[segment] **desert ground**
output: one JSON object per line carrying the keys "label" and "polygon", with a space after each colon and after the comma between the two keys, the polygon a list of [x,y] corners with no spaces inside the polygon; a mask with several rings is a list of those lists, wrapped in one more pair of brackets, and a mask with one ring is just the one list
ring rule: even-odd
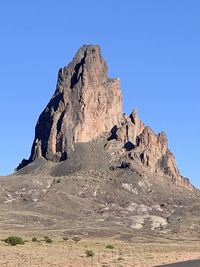
{"label": "desert ground", "polygon": [[[150,267],[177,262],[196,259],[200,259],[200,241],[194,240],[158,240],[144,239],[137,238],[133,241],[128,242],[114,238],[107,238],[103,239],[99,238],[88,238],[80,235],[81,240],[77,243],[73,241],[72,236],[67,240],[63,240],[63,236],[62,236],[52,232],[38,233],[37,234],[31,233],[21,236],[27,241],[24,245],[10,246],[1,241],[7,236],[17,234],[13,232],[8,234],[4,233],[1,237],[0,248],[0,267],[51,267],[55,266],[60,267],[85,267],[89,266],[114,267],[127,267],[131,266],[140,267]],[[54,241],[48,245],[45,241],[42,234],[47,235]],[[87,257],[86,250],[91,250],[95,255],[91,257]],[[38,242],[31,242],[32,237],[37,237]],[[110,248],[106,247],[110,244]]]}

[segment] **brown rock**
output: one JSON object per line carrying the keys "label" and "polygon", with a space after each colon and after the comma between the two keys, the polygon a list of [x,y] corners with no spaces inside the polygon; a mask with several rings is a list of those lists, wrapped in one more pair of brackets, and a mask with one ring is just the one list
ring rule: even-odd
{"label": "brown rock", "polygon": [[123,117],[121,121],[121,126],[117,129],[116,134],[116,139],[119,141],[123,142],[125,146],[127,143],[131,143],[134,145],[136,144],[136,140],[137,136],[141,134],[144,128],[145,127],[143,123],[139,118],[137,109],[134,109],[130,116],[128,117],[125,115],[123,115]]}
{"label": "brown rock", "polygon": [[[147,126],[145,127],[144,123],[139,119],[137,110],[135,109],[129,117],[123,115],[121,122],[121,126],[118,127],[115,132],[115,138],[118,144],[112,142],[107,147],[111,153],[116,153],[116,148],[119,150],[129,151],[129,158],[141,162],[151,172],[169,176],[174,182],[192,190],[195,188],[190,184],[188,179],[181,176],[179,171],[176,165],[176,161],[174,156],[168,148],[168,142],[166,134],[162,132],[156,135],[151,128]],[[121,148],[119,147],[119,143],[121,143]],[[121,151],[122,158],[124,154]]]}
{"label": "brown rock", "polygon": [[63,68],[59,71],[56,89],[54,94],[47,106],[40,116],[36,126],[35,135],[35,139],[33,143],[31,155],[29,161],[32,161],[42,156],[47,159],[55,162],[65,160],[69,151],[73,150],[73,142],[86,142],[101,135],[104,132],[109,132],[114,125],[118,125],[122,112],[122,98],[118,79],[109,79],[107,73],[107,65],[101,55],[100,47],[92,45],[84,45],[77,53],[72,61],[68,66]]}
{"label": "brown rock", "polygon": [[162,132],[157,135],[149,127],[145,127],[141,135],[137,136],[137,145],[135,149],[134,154],[137,158],[140,158],[141,162],[150,169],[150,171],[155,173],[164,174],[170,177],[176,184],[180,184],[185,187],[191,190],[196,189],[190,184],[189,180],[181,175],[177,167],[175,157],[168,148],[168,142],[166,134]]}

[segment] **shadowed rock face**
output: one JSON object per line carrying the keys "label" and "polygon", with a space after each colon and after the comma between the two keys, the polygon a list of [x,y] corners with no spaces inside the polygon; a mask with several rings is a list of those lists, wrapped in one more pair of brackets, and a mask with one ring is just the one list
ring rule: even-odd
{"label": "shadowed rock face", "polygon": [[33,143],[31,155],[29,160],[30,162],[42,156],[48,160],[55,162],[61,161],[67,159],[68,153],[74,149],[73,144],[79,142],[87,142],[99,136],[104,132],[108,132],[114,125],[119,123],[119,119],[122,113],[122,98],[118,79],[109,79],[107,72],[107,65],[101,55],[100,47],[92,45],[84,45],[77,53],[71,63],[66,67],[59,70],[56,89],[54,94],[47,106],[40,116],[36,126],[35,134],[35,138]]}

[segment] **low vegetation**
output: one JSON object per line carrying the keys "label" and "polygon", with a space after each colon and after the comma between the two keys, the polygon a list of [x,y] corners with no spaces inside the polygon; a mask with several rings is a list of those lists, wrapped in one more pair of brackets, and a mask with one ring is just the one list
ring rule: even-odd
{"label": "low vegetation", "polygon": [[52,243],[54,241],[52,239],[47,236],[44,236],[44,241],[47,243]]}
{"label": "low vegetation", "polygon": [[94,257],[95,255],[94,251],[90,250],[86,250],[85,253],[87,257]]}
{"label": "low vegetation", "polygon": [[76,236],[75,236],[71,239],[76,243],[77,243],[82,239],[80,237]]}
{"label": "low vegetation", "polygon": [[108,249],[114,249],[114,246],[110,244],[109,244],[105,247]]}
{"label": "low vegetation", "polygon": [[6,243],[12,246],[18,245],[18,244],[22,245],[26,242],[23,240],[24,239],[18,236],[11,236],[7,238],[3,241]]}

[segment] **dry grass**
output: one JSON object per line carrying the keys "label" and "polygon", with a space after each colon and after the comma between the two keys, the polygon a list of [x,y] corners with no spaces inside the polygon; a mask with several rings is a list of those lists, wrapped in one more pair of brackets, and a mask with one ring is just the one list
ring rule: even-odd
{"label": "dry grass", "polygon": [[[184,260],[195,259],[200,257],[200,242],[184,242],[172,244],[168,243],[155,244],[151,243],[141,244],[126,243],[110,239],[108,240],[90,240],[84,239],[76,244],[73,240],[63,241],[61,239],[55,241],[51,244],[47,244],[43,242],[38,243],[28,242],[24,245],[12,247],[8,246],[1,242],[0,247],[0,267],[51,267],[55,266],[60,267],[87,267],[91,266],[102,267],[127,267],[131,266],[140,267],[147,267]],[[94,251],[95,255],[94,257],[87,257],[85,253],[87,249]],[[106,244],[112,244],[115,249],[106,249]]]}

